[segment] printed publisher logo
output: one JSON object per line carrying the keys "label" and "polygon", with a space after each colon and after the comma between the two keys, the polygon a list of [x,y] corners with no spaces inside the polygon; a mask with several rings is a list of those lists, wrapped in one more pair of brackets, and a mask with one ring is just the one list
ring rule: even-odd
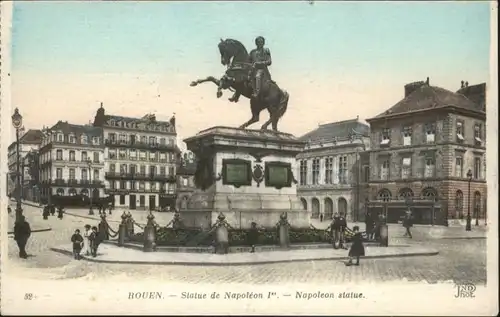
{"label": "printed publisher logo", "polygon": [[476,291],[476,287],[474,284],[470,283],[465,283],[467,284],[456,284],[457,292],[455,296],[455,298],[473,298],[475,297],[474,292]]}

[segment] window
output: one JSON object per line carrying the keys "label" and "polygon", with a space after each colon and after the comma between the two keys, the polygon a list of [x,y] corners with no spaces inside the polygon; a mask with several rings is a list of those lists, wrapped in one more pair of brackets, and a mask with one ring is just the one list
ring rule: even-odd
{"label": "window", "polygon": [[153,191],[157,190],[156,189],[156,182],[150,182],[150,189]]}
{"label": "window", "polygon": [[477,122],[474,126],[474,136],[475,144],[477,145],[481,145],[482,143],[482,125],[478,123]]}
{"label": "window", "polygon": [[120,134],[119,137],[119,142],[122,143],[122,144],[127,142],[127,135],[125,134]]}
{"label": "window", "polygon": [[166,139],[164,138],[160,138],[160,145],[166,145]]}
{"label": "window", "polygon": [[464,141],[464,122],[459,120],[457,120],[456,125],[456,134],[457,142],[461,143],[462,142]]}
{"label": "window", "polygon": [[388,158],[382,161],[380,165],[380,179],[383,180],[389,180],[390,164],[390,162]]}
{"label": "window", "polygon": [[125,190],[123,189],[127,189],[126,183],[127,182],[123,180],[121,181],[120,182],[120,189]]}
{"label": "window", "polygon": [[160,169],[160,175],[165,176],[166,174],[166,168],[165,166],[161,166]]}
{"label": "window", "polygon": [[339,159],[339,183],[342,184],[346,184],[347,182],[347,156],[340,156]]}
{"label": "window", "polygon": [[134,149],[130,149],[129,152],[129,159],[132,160],[136,160],[137,158],[137,151]]}
{"label": "window", "polygon": [[127,155],[127,151],[124,149],[119,149],[119,159],[123,160],[126,159]]}
{"label": "window", "polygon": [[369,166],[365,166],[363,167],[364,171],[364,182],[367,183],[370,181],[370,168]]}
{"label": "window", "polygon": [[174,176],[175,174],[175,168],[173,167],[169,167],[169,174],[170,176]]}
{"label": "window", "polygon": [[477,157],[475,157],[474,160],[474,171],[473,175],[474,179],[480,179],[481,177],[481,158]]}
{"label": "window", "polygon": [[156,143],[156,137],[152,136],[150,136],[149,139],[149,144],[151,145],[155,145]]}
{"label": "window", "polygon": [[63,177],[63,175],[62,168],[57,168],[56,171],[56,179],[62,179]]}
{"label": "window", "polygon": [[437,191],[433,188],[429,187],[423,190],[421,195],[422,197],[423,198],[429,200],[437,201],[438,199]]}
{"label": "window", "polygon": [[404,157],[402,160],[401,178],[403,179],[407,179],[411,177],[412,167],[412,161],[411,157]]}
{"label": "window", "polygon": [[125,203],[125,195],[120,195],[120,197],[119,201],[120,205],[124,205]]}
{"label": "window", "polygon": [[403,145],[406,146],[410,146],[412,142],[412,127],[410,126],[407,126],[403,127]]}
{"label": "window", "polygon": [[313,185],[317,185],[319,182],[320,163],[320,160],[318,159],[313,159],[312,164],[312,183]]}
{"label": "window", "polygon": [[62,150],[57,150],[56,153],[56,160],[61,160],[63,159]]}
{"label": "window", "polygon": [[73,135],[69,135],[69,143],[74,143],[72,144],[76,143],[76,137]]}
{"label": "window", "polygon": [[145,183],[146,182],[143,181],[139,182],[139,188],[140,190],[144,190],[145,188]]}
{"label": "window", "polygon": [[160,162],[165,162],[166,160],[166,154],[164,153],[160,153]]}
{"label": "window", "polygon": [[333,158],[331,157],[327,157],[325,160],[325,184],[333,184]]}
{"label": "window", "polygon": [[149,159],[150,157],[150,161],[158,161],[158,157],[156,152],[150,152]]}
{"label": "window", "polygon": [[93,152],[93,162],[95,163],[99,163],[99,152]]}
{"label": "window", "polygon": [[389,128],[385,128],[382,130],[381,141],[380,145],[388,145],[390,142],[390,132],[391,132]]}
{"label": "window", "polygon": [[109,149],[108,154],[108,158],[111,159],[116,159],[116,150],[114,149]]}
{"label": "window", "polygon": [[69,160],[71,161],[75,161],[75,151],[71,151],[73,150],[69,151]]}
{"label": "window", "polygon": [[168,141],[169,146],[173,146],[174,144],[174,139],[172,138],[171,137]]}
{"label": "window", "polygon": [[436,127],[435,123],[427,123],[425,126],[426,143],[434,143],[435,141]]}
{"label": "window", "polygon": [[99,169],[94,169],[93,180],[97,181],[98,179],[99,181]]}
{"label": "window", "polygon": [[141,136],[141,143],[143,144],[147,144],[147,137],[145,136]]}
{"label": "window", "polygon": [[110,133],[109,132],[108,137],[111,143],[116,143],[116,134],[114,133]]}
{"label": "window", "polygon": [[392,196],[390,191],[386,189],[384,189],[380,191],[377,196],[378,200],[382,200],[382,201],[386,202],[390,201]]}
{"label": "window", "polygon": [[127,164],[121,164],[120,167],[120,173],[122,174],[126,174],[127,172]]}
{"label": "window", "polygon": [[407,201],[412,199],[414,195],[412,190],[409,188],[404,188],[399,191],[399,195],[400,199]]}
{"label": "window", "polygon": [[64,135],[62,133],[58,133],[57,136],[57,141],[60,142],[64,142]]}
{"label": "window", "polygon": [[456,156],[455,169],[455,176],[461,178],[463,177],[463,157],[459,156],[457,158]]}
{"label": "window", "polygon": [[69,171],[69,179],[71,180],[75,180],[75,170],[74,168],[70,168]]}
{"label": "window", "polygon": [[132,190],[136,190],[136,181],[131,180],[130,183],[130,189]]}
{"label": "window", "polygon": [[464,218],[463,209],[463,195],[462,191],[458,190],[456,193],[456,197],[455,200],[457,217],[460,219],[462,219]]}
{"label": "window", "polygon": [[307,183],[307,160],[301,160],[299,164],[299,175],[300,181],[299,179],[300,185],[306,185]]}
{"label": "window", "polygon": [[146,152],[144,151],[140,151],[139,154],[139,159],[143,161],[147,160],[146,159]]}
{"label": "window", "polygon": [[136,174],[137,166],[135,164],[131,164],[129,168],[129,171],[131,175],[135,175]]}
{"label": "window", "polygon": [[82,169],[81,172],[81,179],[83,180],[87,180],[87,169]]}
{"label": "window", "polygon": [[115,189],[115,181],[111,180],[109,183],[110,190],[111,189]]}
{"label": "window", "polygon": [[480,192],[476,191],[474,195],[474,213],[476,218],[479,218],[481,207],[481,196]]}
{"label": "window", "polygon": [[149,169],[149,174],[152,176],[156,175],[156,166],[150,166]]}
{"label": "window", "polygon": [[92,140],[94,145],[99,145],[100,143],[100,138],[98,137],[93,137]]}
{"label": "window", "polygon": [[81,138],[81,144],[86,144],[88,143],[88,139],[86,135],[82,135]]}
{"label": "window", "polygon": [[82,151],[81,156],[81,160],[83,161],[87,161],[87,153],[86,151]]}
{"label": "window", "polygon": [[112,162],[109,166],[110,168],[110,172],[113,173],[114,173],[116,169],[116,165],[113,163]]}
{"label": "window", "polygon": [[425,173],[424,177],[427,178],[431,178],[435,176],[435,158],[433,157],[426,157],[425,160]]}

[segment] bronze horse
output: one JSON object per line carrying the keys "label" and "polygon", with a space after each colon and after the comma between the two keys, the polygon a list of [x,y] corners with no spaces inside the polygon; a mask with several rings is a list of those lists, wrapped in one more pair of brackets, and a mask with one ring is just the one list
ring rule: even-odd
{"label": "bronze horse", "polygon": [[233,102],[237,102],[241,94],[250,99],[252,118],[239,127],[243,129],[254,123],[259,122],[259,115],[262,110],[267,109],[270,115],[270,119],[262,125],[261,129],[266,129],[271,123],[273,131],[277,131],[278,120],[285,114],[288,105],[289,95],[286,91],[280,89],[276,83],[272,81],[268,72],[264,77],[260,93],[257,98],[252,97],[253,89],[253,66],[249,61],[249,55],[243,44],[236,40],[231,39],[221,40],[218,46],[221,56],[221,64],[228,67],[225,73],[219,80],[211,76],[191,82],[190,86],[195,86],[201,83],[207,82],[211,82],[218,86],[217,93],[217,98],[221,98],[223,89],[229,89],[235,92],[229,101]]}

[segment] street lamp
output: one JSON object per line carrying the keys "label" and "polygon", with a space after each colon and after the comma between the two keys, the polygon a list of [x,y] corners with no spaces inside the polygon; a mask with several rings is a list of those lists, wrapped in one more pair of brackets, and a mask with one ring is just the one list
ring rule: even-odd
{"label": "street lamp", "polygon": [[477,202],[475,198],[474,200],[475,204],[474,205],[474,211],[476,215],[475,224],[475,226],[478,226],[479,224],[479,219],[478,221],[479,213],[478,203],[480,203],[478,200]]}
{"label": "street lamp", "polygon": [[[90,202],[89,215],[94,215],[92,198],[92,194],[93,190],[92,191],[92,186],[89,186],[89,192]],[[89,159],[87,159],[87,161],[89,177],[90,184],[92,184],[92,172],[91,174],[92,161]]]}
{"label": "street lamp", "polygon": [[22,127],[22,117],[17,107],[12,116],[12,122],[13,126],[16,130],[16,150],[17,154],[16,161],[16,185],[17,189],[16,206],[16,217],[14,221],[19,222],[21,218],[23,210],[22,209],[21,199],[20,168],[20,161],[19,138],[19,134]]}
{"label": "street lamp", "polygon": [[466,231],[471,231],[471,224],[470,205],[470,189],[472,178],[472,171],[469,169],[466,176],[467,176],[468,180],[468,210],[466,222]]}

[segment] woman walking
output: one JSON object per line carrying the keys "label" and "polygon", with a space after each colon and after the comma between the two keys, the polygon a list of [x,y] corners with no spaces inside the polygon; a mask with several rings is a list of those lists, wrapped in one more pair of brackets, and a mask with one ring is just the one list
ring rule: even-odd
{"label": "woman walking", "polygon": [[348,254],[349,258],[349,262],[345,265],[349,266],[353,265],[353,260],[355,258],[356,258],[356,262],[354,265],[359,266],[359,263],[360,257],[365,255],[364,245],[363,244],[362,235],[359,231],[359,226],[355,226],[354,225],[353,230],[354,235],[352,239],[352,243]]}

